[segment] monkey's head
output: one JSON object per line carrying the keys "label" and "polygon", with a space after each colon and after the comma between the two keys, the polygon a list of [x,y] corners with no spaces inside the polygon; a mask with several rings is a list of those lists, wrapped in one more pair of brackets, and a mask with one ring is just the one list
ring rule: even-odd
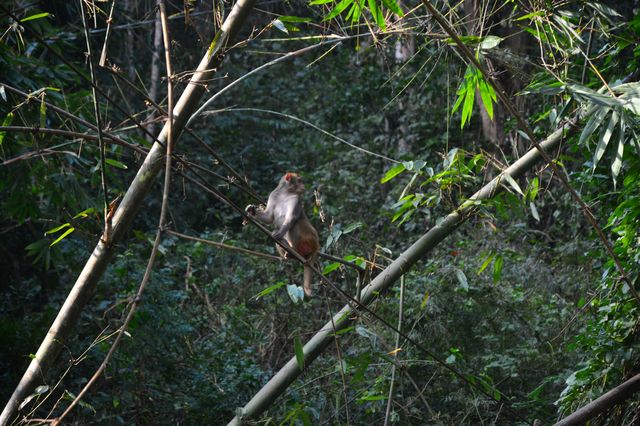
{"label": "monkey's head", "polygon": [[300,195],[304,193],[305,189],[304,184],[300,175],[296,173],[291,172],[287,172],[280,180],[280,184],[288,191],[293,192]]}

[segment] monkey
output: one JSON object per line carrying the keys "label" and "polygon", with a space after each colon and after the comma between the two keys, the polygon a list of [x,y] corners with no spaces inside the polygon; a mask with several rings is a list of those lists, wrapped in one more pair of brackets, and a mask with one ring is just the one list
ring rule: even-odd
{"label": "monkey", "polygon": [[[311,284],[313,275],[313,271],[308,265],[316,263],[319,251],[319,237],[317,232],[306,216],[302,203],[302,199],[305,189],[301,176],[297,173],[287,172],[280,180],[277,186],[270,194],[265,208],[248,205],[245,210],[250,215],[264,223],[276,225],[271,235],[278,240],[283,238],[291,247],[307,260],[304,269],[303,287],[306,296],[310,297],[312,293]],[[275,245],[279,253],[284,259],[288,258],[288,252],[279,245]]]}

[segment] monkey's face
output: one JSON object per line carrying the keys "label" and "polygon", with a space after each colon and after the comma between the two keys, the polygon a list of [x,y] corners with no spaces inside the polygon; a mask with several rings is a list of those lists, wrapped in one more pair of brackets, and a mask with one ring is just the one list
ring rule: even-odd
{"label": "monkey's face", "polygon": [[286,185],[288,191],[293,192],[297,194],[303,194],[305,190],[304,184],[300,175],[296,173],[288,172],[282,178]]}

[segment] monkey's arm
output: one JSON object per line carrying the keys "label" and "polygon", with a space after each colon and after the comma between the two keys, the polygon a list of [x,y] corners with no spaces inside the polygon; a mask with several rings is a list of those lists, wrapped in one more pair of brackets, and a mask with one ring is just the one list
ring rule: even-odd
{"label": "monkey's arm", "polygon": [[257,219],[261,222],[267,224],[272,224],[274,221],[274,209],[275,201],[270,194],[266,207],[260,206],[256,207],[255,205],[248,205],[245,209],[246,212]]}

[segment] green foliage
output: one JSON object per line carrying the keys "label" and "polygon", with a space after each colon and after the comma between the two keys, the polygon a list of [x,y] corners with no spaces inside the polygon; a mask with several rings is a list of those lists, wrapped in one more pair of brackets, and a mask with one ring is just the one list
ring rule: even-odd
{"label": "green foliage", "polygon": [[458,97],[452,109],[452,114],[456,112],[462,104],[461,129],[470,122],[476,91],[478,91],[481,97],[482,103],[491,119],[493,119],[493,105],[497,100],[496,94],[491,84],[487,82],[481,72],[473,66],[469,65],[465,73],[463,80],[456,92]]}

